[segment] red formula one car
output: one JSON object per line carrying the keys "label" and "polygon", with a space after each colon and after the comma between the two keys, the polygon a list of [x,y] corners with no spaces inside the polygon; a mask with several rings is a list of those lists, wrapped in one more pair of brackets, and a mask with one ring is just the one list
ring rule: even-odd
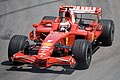
{"label": "red formula one car", "polygon": [[101,19],[102,13],[101,8],[95,7],[74,6],[69,6],[61,5],[59,9],[59,15],[58,17],[48,16],[44,16],[42,20],[39,24],[33,24],[34,30],[30,32],[30,41],[31,39],[34,43],[35,44],[30,44],[28,38],[28,37],[21,35],[15,35],[11,38],[8,49],[8,55],[9,61],[13,62],[13,64],[29,63],[32,64],[37,67],[43,67],[47,68],[51,66],[56,64],[65,65],[70,65],[70,67],[78,69],[84,68],[85,69],[89,68],[92,56],[92,55],[99,47],[104,46],[104,47],[111,46],[114,36],[114,24],[112,20],[105,19]]}

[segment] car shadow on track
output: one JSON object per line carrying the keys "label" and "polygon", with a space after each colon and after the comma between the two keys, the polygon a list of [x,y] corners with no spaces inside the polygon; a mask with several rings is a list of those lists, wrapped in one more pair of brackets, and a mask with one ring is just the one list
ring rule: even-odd
{"label": "car shadow on track", "polygon": [[14,65],[10,62],[9,61],[5,61],[1,63],[1,65],[6,66],[10,66],[6,68],[9,68],[5,70],[8,71],[19,71],[17,72],[21,71],[19,72],[25,72],[38,73],[45,73],[58,74],[62,74],[71,75],[75,70],[70,68],[67,66],[58,66],[60,65],[56,66],[53,66],[49,68],[37,68],[32,65],[24,65],[20,66]]}

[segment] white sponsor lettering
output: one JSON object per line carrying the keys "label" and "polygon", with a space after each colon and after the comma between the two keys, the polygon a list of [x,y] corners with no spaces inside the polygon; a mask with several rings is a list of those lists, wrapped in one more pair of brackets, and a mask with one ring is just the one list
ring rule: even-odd
{"label": "white sponsor lettering", "polygon": [[54,40],[49,40],[46,42],[52,42]]}

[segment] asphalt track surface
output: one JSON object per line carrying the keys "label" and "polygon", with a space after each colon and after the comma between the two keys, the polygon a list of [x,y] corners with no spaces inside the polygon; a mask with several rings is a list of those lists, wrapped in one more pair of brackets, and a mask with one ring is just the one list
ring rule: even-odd
{"label": "asphalt track surface", "polygon": [[[119,9],[120,4],[120,0],[66,0],[68,1],[62,0],[0,0],[0,64],[0,80],[120,80],[120,25],[120,7]],[[15,67],[17,66],[12,66],[11,63],[8,62],[7,55],[7,49],[9,41],[11,36],[15,34],[24,34],[28,36],[28,33],[33,29],[32,27],[32,23],[37,23],[41,20],[43,16],[48,15],[57,16],[58,12],[58,8],[61,3],[72,5],[94,6],[97,6],[102,8],[103,10],[103,18],[106,18],[114,20],[115,26],[115,38],[112,46],[110,47],[105,48],[103,47],[98,50],[93,56],[92,58],[92,62],[90,68],[86,70],[82,70],[66,69],[60,66],[54,66],[46,70],[42,69],[39,69],[32,66],[26,66],[28,65],[21,66]]]}

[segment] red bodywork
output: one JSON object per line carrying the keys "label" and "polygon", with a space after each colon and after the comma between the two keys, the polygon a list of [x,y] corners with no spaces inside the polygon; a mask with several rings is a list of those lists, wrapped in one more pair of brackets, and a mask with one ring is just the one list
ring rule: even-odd
{"label": "red bodywork", "polygon": [[[70,7],[69,11],[70,15],[70,19],[67,21],[70,25],[70,27],[69,31],[65,32],[63,32],[59,31],[61,20],[60,21],[61,17],[59,16],[57,17],[55,21],[51,20],[43,20],[38,24],[33,24],[33,27],[36,29],[30,32],[30,39],[33,41],[37,39],[39,40],[40,46],[34,46],[30,47],[30,48],[38,50],[38,53],[34,55],[28,55],[24,54],[24,51],[20,51],[15,54],[14,55],[12,58],[13,62],[14,60],[22,62],[30,63],[38,67],[50,67],[51,65],[58,64],[69,65],[73,68],[76,62],[73,56],[71,55],[69,55],[69,51],[71,51],[71,48],[74,42],[78,37],[76,36],[79,36],[87,40],[92,44],[92,42],[98,38],[101,35],[102,31],[102,26],[96,21],[95,20],[89,23],[89,24],[85,29],[81,29],[77,22],[76,22],[75,18],[77,13],[85,13],[90,14],[97,15],[98,21],[101,16],[101,8],[91,7],[72,6],[69,6],[61,5],[60,8],[59,12],[62,13],[66,12],[68,7],[69,9]],[[52,56],[53,53],[54,55],[54,52],[59,50],[62,49],[63,51],[63,55],[59,56]],[[70,48],[56,48],[55,45],[59,43],[59,42],[66,46]],[[44,24],[49,24],[45,26]]]}

